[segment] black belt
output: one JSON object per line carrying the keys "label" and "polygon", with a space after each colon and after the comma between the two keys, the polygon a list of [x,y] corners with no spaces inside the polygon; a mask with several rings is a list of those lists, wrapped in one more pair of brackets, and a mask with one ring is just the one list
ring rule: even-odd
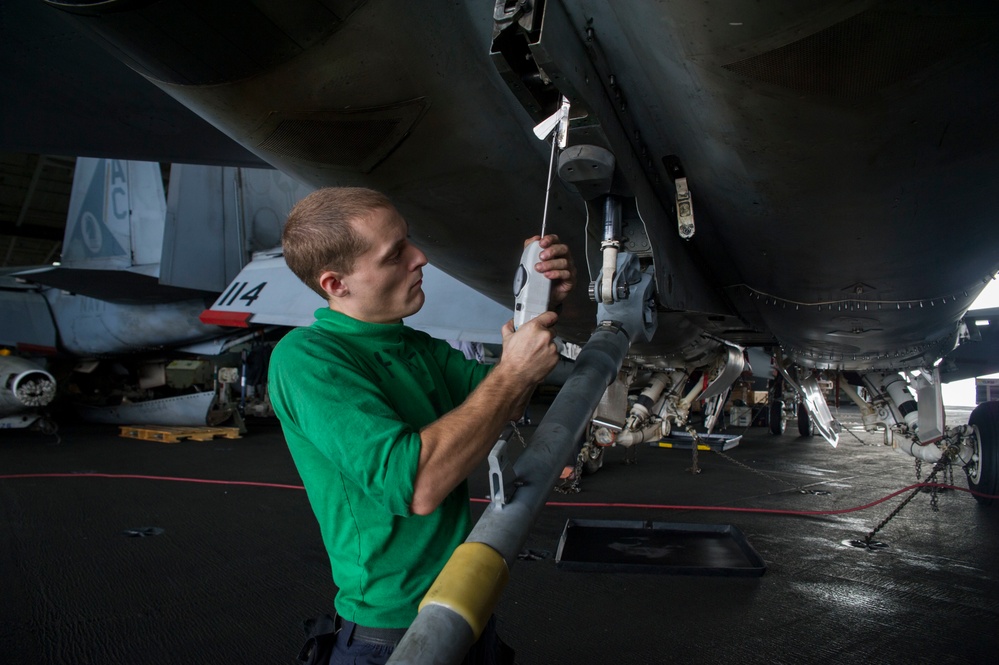
{"label": "black belt", "polygon": [[[356,624],[354,624],[352,632],[348,634],[348,638],[370,643],[394,646],[398,644],[406,633],[407,629],[403,628],[379,628],[367,627]],[[343,627],[348,630],[348,624]],[[345,621],[345,624],[353,623]]]}

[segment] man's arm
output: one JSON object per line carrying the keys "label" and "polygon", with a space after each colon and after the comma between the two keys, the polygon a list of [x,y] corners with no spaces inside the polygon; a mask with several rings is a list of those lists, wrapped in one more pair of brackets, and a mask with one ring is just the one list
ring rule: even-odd
{"label": "man's arm", "polygon": [[552,370],[558,358],[551,329],[557,319],[556,313],[546,312],[514,331],[510,321],[503,328],[503,353],[499,363],[461,405],[421,430],[421,449],[410,510],[417,514],[429,514],[472,471],[491,449],[506,423],[519,417],[537,384]]}

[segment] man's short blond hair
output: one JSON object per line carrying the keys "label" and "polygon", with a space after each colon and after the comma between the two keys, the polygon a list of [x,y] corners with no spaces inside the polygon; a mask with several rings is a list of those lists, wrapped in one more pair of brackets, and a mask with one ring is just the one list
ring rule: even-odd
{"label": "man's short blond hair", "polygon": [[356,187],[328,187],[317,190],[300,200],[291,210],[282,234],[282,246],[287,265],[299,279],[325,299],[329,297],[319,283],[319,276],[326,271],[334,271],[344,276],[352,273],[356,259],[368,248],[352,222],[362,219],[377,209],[393,209],[393,205],[387,196],[374,190]]}

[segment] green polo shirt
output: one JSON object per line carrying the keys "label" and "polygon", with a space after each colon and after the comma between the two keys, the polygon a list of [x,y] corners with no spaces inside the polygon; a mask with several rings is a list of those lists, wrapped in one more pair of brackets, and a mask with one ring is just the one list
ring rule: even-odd
{"label": "green polo shirt", "polygon": [[420,450],[420,430],[460,404],[488,372],[488,367],[469,360],[448,344],[401,324],[368,324],[329,309],[320,309],[312,326],[292,330],[274,347],[269,370],[270,397],[319,524],[337,587],[336,608],[342,617],[368,627],[407,628],[416,615],[418,604],[455,548],[466,538],[471,526],[467,483],[461,483],[430,516],[413,515],[410,510]]}

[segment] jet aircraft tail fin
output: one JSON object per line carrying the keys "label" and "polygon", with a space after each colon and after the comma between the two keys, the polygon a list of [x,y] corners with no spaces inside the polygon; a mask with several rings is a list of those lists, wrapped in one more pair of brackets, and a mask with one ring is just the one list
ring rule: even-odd
{"label": "jet aircraft tail fin", "polygon": [[284,222],[292,206],[312,190],[277,170],[181,164],[171,166],[160,280],[164,285],[223,292],[248,263],[253,253],[266,250],[279,245]]}
{"label": "jet aircraft tail fin", "polygon": [[61,264],[65,267],[107,270],[134,270],[152,276],[158,276],[160,258],[162,251],[166,206],[161,170],[158,163],[111,159],[81,158],[77,159],[64,238]]}

